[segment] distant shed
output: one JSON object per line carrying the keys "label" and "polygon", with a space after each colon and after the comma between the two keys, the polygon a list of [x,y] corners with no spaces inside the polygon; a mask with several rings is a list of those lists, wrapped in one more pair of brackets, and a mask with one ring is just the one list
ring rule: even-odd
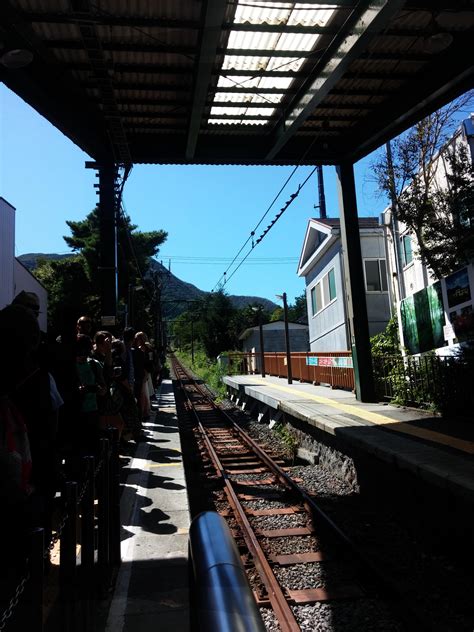
{"label": "distant shed", "polygon": [[[286,348],[285,343],[285,336],[284,321],[275,321],[263,325],[264,349],[265,352],[284,352]],[[308,326],[298,323],[290,322],[289,326],[290,348],[292,352],[305,352],[309,350],[309,339]],[[255,326],[244,330],[240,335],[238,339],[242,341],[243,351],[252,352],[260,352],[260,346],[259,327]]]}

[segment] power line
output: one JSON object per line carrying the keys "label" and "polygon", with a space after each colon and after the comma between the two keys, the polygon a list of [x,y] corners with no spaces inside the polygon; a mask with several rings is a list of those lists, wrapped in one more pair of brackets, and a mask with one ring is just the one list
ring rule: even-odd
{"label": "power line", "polygon": [[316,170],[316,166],[299,186],[296,192],[290,196],[290,198],[285,205],[275,217],[269,226],[263,232],[255,243],[252,243],[251,249],[234,270],[225,283],[227,283],[234,275],[251,253],[254,248],[261,242],[271,229],[273,226],[298,196],[300,192],[305,185]]}

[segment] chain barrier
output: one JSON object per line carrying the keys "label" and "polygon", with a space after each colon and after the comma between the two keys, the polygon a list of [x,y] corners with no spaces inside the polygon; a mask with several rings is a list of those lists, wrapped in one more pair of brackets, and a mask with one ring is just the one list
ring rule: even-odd
{"label": "chain barrier", "polygon": [[78,507],[81,503],[86,493],[88,488],[89,480],[90,479],[86,478],[80,491],[77,501],[77,503]]}
{"label": "chain barrier", "polygon": [[103,465],[104,461],[104,459],[102,458],[97,465],[94,472],[94,479],[96,479]]}
{"label": "chain barrier", "polygon": [[9,620],[13,614],[16,608],[25,589],[25,586],[28,581],[30,576],[28,569],[17,586],[14,594],[11,598],[8,606],[1,616],[0,619],[0,632],[4,630]]}
{"label": "chain barrier", "polygon": [[50,553],[53,549],[56,544],[60,539],[65,526],[69,517],[69,513],[65,513],[62,518],[60,523],[54,535],[53,534],[49,543],[45,548],[43,555],[43,559],[47,559]]}

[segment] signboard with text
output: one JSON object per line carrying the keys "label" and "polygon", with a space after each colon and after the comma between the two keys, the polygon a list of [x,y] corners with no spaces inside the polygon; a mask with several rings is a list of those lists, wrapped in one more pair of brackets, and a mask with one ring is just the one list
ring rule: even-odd
{"label": "signboard with text", "polygon": [[337,368],[353,368],[353,364],[352,357],[306,357],[306,366],[321,366]]}

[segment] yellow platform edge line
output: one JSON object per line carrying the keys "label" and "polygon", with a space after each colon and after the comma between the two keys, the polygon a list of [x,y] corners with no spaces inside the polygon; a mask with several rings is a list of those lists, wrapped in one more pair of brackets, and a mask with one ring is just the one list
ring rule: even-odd
{"label": "yellow platform edge line", "polygon": [[349,404],[344,404],[325,397],[303,392],[257,378],[251,378],[256,381],[256,386],[261,384],[274,389],[293,394],[301,395],[305,399],[310,399],[319,403],[332,407],[345,413],[353,415],[377,425],[387,425],[388,429],[405,434],[411,435],[451,447],[470,454],[474,454],[474,442],[468,441],[447,435],[434,431],[414,426],[410,426],[405,422],[398,421],[378,413],[371,412]]}

